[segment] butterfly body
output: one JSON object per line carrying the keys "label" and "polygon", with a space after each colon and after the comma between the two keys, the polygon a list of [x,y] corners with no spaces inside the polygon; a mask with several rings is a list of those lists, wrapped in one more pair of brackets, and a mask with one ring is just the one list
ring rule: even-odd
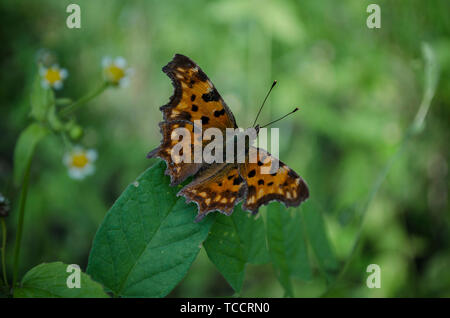
{"label": "butterfly body", "polygon": [[[231,138],[225,138],[223,142],[223,158],[222,162],[191,161],[187,162],[174,159],[173,153],[178,144],[184,142],[183,154],[186,155],[184,150],[205,149],[212,141],[202,137],[202,131],[212,128],[222,132],[225,137],[229,131],[238,128],[234,116],[210,80],[197,64],[184,55],[177,54],[162,70],[171,78],[174,89],[174,93],[167,104],[161,107],[164,120],[159,124],[163,138],[160,146],[149,153],[148,157],[161,157],[167,164],[166,174],[170,176],[172,185],[177,185],[193,175],[193,181],[181,189],[177,195],[185,197],[187,202],[195,202],[198,206],[198,214],[196,221],[201,220],[208,212],[217,211],[230,215],[237,203],[244,201],[242,208],[256,214],[260,206],[275,200],[282,202],[287,206],[296,206],[309,197],[309,191],[305,181],[290,168],[266,151],[252,146],[259,131],[259,126],[238,132]],[[191,133],[188,138],[178,141],[177,132],[181,128]],[[239,138],[244,135],[251,136],[245,140],[243,153],[239,153]],[[266,172],[274,167],[273,162],[278,163],[276,171]],[[227,153],[232,147],[234,155],[227,158]],[[253,135],[249,133],[253,128]]]}

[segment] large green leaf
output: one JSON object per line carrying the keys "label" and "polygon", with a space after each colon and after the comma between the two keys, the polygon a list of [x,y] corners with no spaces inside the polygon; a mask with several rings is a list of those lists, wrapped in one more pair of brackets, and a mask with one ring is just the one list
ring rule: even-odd
{"label": "large green leaf", "polygon": [[302,207],[306,229],[309,241],[315,254],[321,269],[326,275],[328,281],[332,281],[338,269],[338,263],[331,244],[328,238],[324,221],[320,210],[316,204],[310,200],[301,206]]}
{"label": "large green leaf", "polygon": [[71,280],[72,271],[67,271],[68,267],[69,266],[61,262],[55,262],[51,263],[43,263],[33,268],[25,274],[19,287],[14,289],[14,297],[18,298],[55,297],[91,297],[101,298],[108,297],[99,283],[93,281],[87,274],[80,272],[80,288],[69,288],[67,283],[68,279]]}
{"label": "large green leaf", "polygon": [[42,79],[40,75],[37,74],[32,87],[30,102],[31,102],[31,110],[30,115],[34,118],[39,121],[43,121],[47,118],[47,113],[51,106],[55,104],[55,100],[53,90],[49,88],[44,88],[41,83]]}
{"label": "large green leaf", "polygon": [[209,216],[199,223],[194,222],[197,211],[197,207],[193,204],[186,204],[184,198],[177,198],[176,194],[181,186],[171,187],[169,183],[169,178],[164,175],[165,163],[162,161],[147,170],[134,182],[126,189],[108,212],[95,237],[89,259],[87,272],[95,279],[118,296],[143,297],[162,297],[168,294],[180,281],[184,277],[199,251],[210,230],[214,217]]}
{"label": "large green leaf", "polygon": [[35,149],[40,140],[46,136],[50,130],[41,124],[37,123],[32,123],[21,133],[15,147],[14,154],[14,170],[13,175],[14,183],[17,187],[21,183],[26,169],[33,155]]}
{"label": "large green leaf", "polygon": [[292,276],[305,280],[309,280],[311,276],[310,266],[306,247],[303,222],[299,209],[286,209],[278,203],[271,203],[268,208],[267,219],[267,236],[270,256],[278,278],[288,296],[293,296],[293,291],[291,281]]}
{"label": "large green leaf", "polygon": [[249,213],[242,210],[240,205],[235,208],[233,215],[229,216],[221,214],[217,216],[208,239],[203,243],[208,256],[236,292],[240,292],[243,283],[245,272],[245,266],[247,263],[258,264],[266,263],[269,259],[266,244],[264,225],[262,218],[256,218]]}

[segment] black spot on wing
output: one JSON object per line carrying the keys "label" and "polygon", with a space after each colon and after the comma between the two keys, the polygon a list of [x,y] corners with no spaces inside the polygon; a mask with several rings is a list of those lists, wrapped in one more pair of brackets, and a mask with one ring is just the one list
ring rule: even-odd
{"label": "black spot on wing", "polygon": [[208,124],[209,120],[209,117],[205,116],[202,116],[201,118],[203,126],[204,125]]}
{"label": "black spot on wing", "polygon": [[215,117],[219,117],[225,114],[225,110],[223,107],[222,110],[218,111],[219,110],[214,111],[214,115]]}
{"label": "black spot on wing", "polygon": [[242,183],[243,181],[242,177],[239,175],[234,179],[233,184],[234,185],[238,185]]}
{"label": "black spot on wing", "polygon": [[210,92],[202,95],[202,99],[206,102],[215,101],[219,101],[220,97],[219,94],[215,88],[213,88]]}

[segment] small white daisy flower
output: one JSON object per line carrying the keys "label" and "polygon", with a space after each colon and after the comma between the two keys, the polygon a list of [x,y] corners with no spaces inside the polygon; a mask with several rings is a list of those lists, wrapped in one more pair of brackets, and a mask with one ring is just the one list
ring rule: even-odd
{"label": "small white daisy flower", "polygon": [[42,78],[41,82],[43,87],[47,88],[51,87],[55,89],[61,89],[63,85],[63,81],[67,78],[68,74],[67,70],[60,67],[56,64],[48,68],[44,67],[40,68],[39,72]]}
{"label": "small white daisy flower", "polygon": [[72,150],[68,152],[64,155],[63,160],[64,164],[68,167],[68,173],[71,178],[80,180],[94,173],[95,169],[94,163],[97,158],[97,154],[96,150],[92,149],[85,149],[79,146],[75,146]]}
{"label": "small white daisy flower", "polygon": [[129,78],[133,71],[132,69],[127,67],[127,61],[122,57],[117,57],[113,59],[109,57],[104,57],[102,60],[102,64],[104,77],[106,81],[114,85],[118,85],[121,87],[127,86],[129,82]]}

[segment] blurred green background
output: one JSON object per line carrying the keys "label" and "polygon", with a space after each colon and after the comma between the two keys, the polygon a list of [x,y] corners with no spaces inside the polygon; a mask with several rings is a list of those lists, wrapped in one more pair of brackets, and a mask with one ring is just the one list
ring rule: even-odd
{"label": "blurred green background", "polygon": [[[79,264],[85,269],[93,237],[107,210],[128,184],[154,161],[146,160],[146,153],[158,145],[161,138],[158,123],[162,118],[159,107],[167,102],[172,93],[172,85],[160,69],[177,53],[185,54],[197,62],[208,75],[232,110],[240,127],[251,125],[264,95],[275,78],[279,82],[261,116],[260,122],[267,122],[301,105],[301,111],[280,123],[280,157],[309,183],[312,200],[322,207],[330,240],[341,265],[348,261],[348,269],[330,291],[317,269],[311,281],[295,281],[295,296],[313,297],[322,295],[352,297],[450,296],[450,243],[448,195],[448,151],[450,107],[450,1],[375,1],[381,8],[381,29],[368,29],[366,7],[374,1],[274,1],[196,1],[130,1],[2,0],[0,6],[0,80],[0,191],[11,199],[13,209],[8,220],[8,273],[12,272],[11,263],[19,193],[11,184],[13,150],[19,134],[29,123],[30,87],[37,70],[37,54],[42,49],[50,50],[60,65],[69,70],[69,76],[56,96],[76,99],[94,89],[101,82],[101,60],[103,56],[124,56],[135,72],[127,88],[110,89],[83,108],[77,115],[85,133],[80,143],[99,152],[95,174],[81,181],[71,180],[62,161],[65,145],[55,135],[40,144],[33,162],[20,269],[21,275],[40,262],[60,261]],[[420,47],[425,40],[433,48],[441,71],[438,85],[423,132],[409,141],[370,205],[361,228],[358,215],[377,178],[399,145],[420,104],[424,88],[424,62]],[[196,297],[230,296],[234,293],[202,251],[186,277],[169,296]],[[242,296],[281,297],[283,292],[270,265],[248,267]],[[380,264],[382,272],[381,289],[366,288],[366,267],[371,263]],[[71,2],[81,5],[82,29],[68,29],[66,8]],[[348,257],[360,230],[361,243],[350,261]]]}

